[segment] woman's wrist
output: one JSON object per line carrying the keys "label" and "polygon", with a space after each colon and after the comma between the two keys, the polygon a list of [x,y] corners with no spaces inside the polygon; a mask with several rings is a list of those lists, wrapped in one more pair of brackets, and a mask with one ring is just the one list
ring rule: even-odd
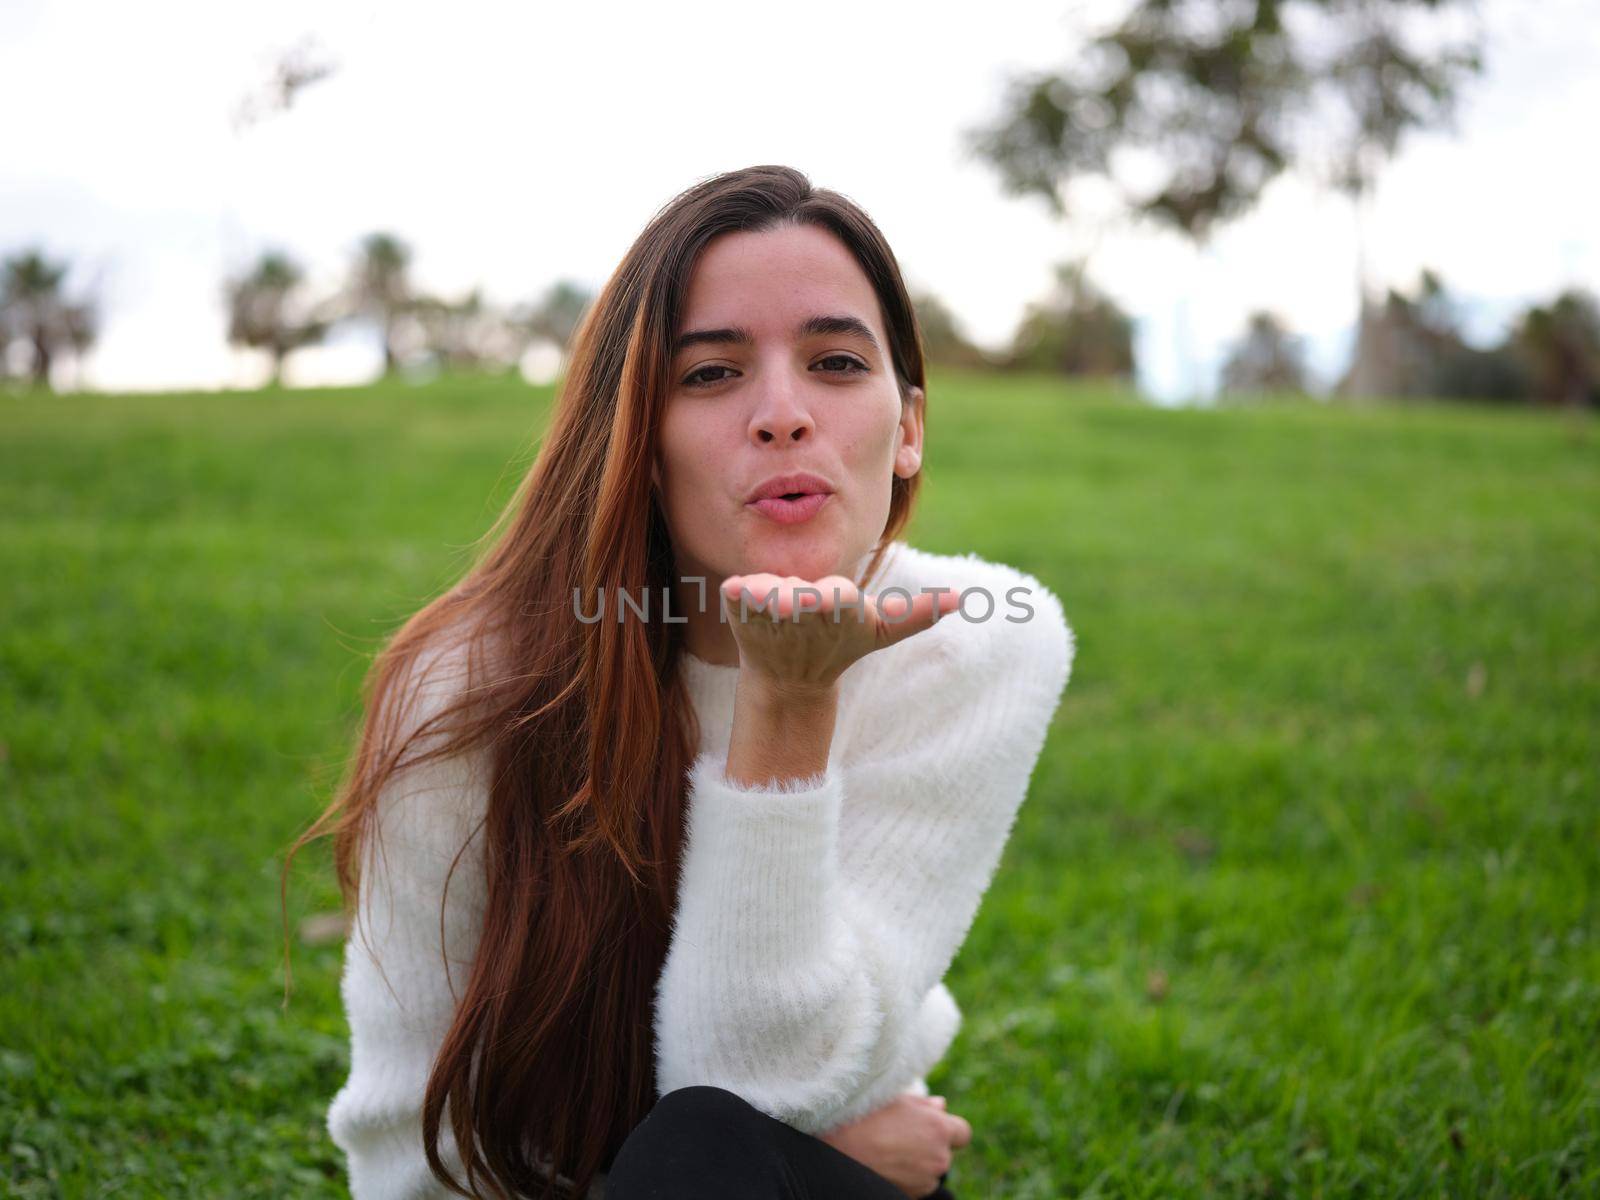
{"label": "woman's wrist", "polygon": [[826,770],[837,717],[839,693],[838,680],[826,685],[790,683],[742,669],[738,680],[726,775],[730,782],[747,786],[769,786],[774,782],[818,776]]}
{"label": "woman's wrist", "polygon": [[752,707],[772,714],[775,720],[805,720],[814,715],[820,721],[820,711],[835,709],[840,689],[838,677],[827,683],[783,679],[742,665],[737,684],[739,702],[748,701]]}

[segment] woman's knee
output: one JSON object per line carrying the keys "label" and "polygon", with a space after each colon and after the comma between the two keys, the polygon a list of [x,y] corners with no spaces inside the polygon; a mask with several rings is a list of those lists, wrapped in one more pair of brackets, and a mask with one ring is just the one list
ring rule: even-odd
{"label": "woman's knee", "polygon": [[692,1128],[711,1126],[721,1129],[735,1122],[758,1122],[767,1117],[742,1097],[729,1090],[711,1085],[693,1085],[676,1089],[660,1097],[650,1111],[647,1119],[668,1125]]}
{"label": "woman's knee", "polygon": [[777,1197],[789,1194],[781,1153],[768,1126],[772,1119],[732,1091],[709,1085],[697,1085],[676,1089],[659,1098],[642,1122],[633,1130],[620,1149],[607,1180],[607,1197],[649,1194],[654,1197],[705,1196]]}

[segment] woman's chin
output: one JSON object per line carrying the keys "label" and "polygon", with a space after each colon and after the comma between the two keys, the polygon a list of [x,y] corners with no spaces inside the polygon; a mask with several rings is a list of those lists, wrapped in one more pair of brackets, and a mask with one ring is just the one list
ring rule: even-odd
{"label": "woman's chin", "polygon": [[804,531],[792,526],[788,529],[765,532],[749,544],[746,560],[750,565],[743,574],[767,573],[817,580],[828,575],[848,573],[856,558],[838,537],[821,531]]}

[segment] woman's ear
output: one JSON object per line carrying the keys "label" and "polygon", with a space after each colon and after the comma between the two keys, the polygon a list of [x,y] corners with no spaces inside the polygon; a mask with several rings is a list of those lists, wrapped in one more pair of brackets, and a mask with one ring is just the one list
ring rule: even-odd
{"label": "woman's ear", "polygon": [[908,478],[916,474],[921,467],[923,435],[923,416],[925,404],[925,394],[922,388],[914,386],[909,389],[902,405],[902,413],[899,429],[899,445],[896,452],[894,468],[896,474],[903,478]]}

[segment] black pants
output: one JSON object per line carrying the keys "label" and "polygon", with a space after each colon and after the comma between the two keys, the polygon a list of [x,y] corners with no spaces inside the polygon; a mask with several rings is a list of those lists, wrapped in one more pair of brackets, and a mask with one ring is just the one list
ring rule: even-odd
{"label": "black pants", "polygon": [[[819,1138],[796,1129],[759,1110],[734,1093],[714,1086],[689,1086],[663,1095],[621,1146],[605,1179],[605,1200],[908,1200],[896,1184]],[[923,1200],[955,1200],[943,1181]]]}

